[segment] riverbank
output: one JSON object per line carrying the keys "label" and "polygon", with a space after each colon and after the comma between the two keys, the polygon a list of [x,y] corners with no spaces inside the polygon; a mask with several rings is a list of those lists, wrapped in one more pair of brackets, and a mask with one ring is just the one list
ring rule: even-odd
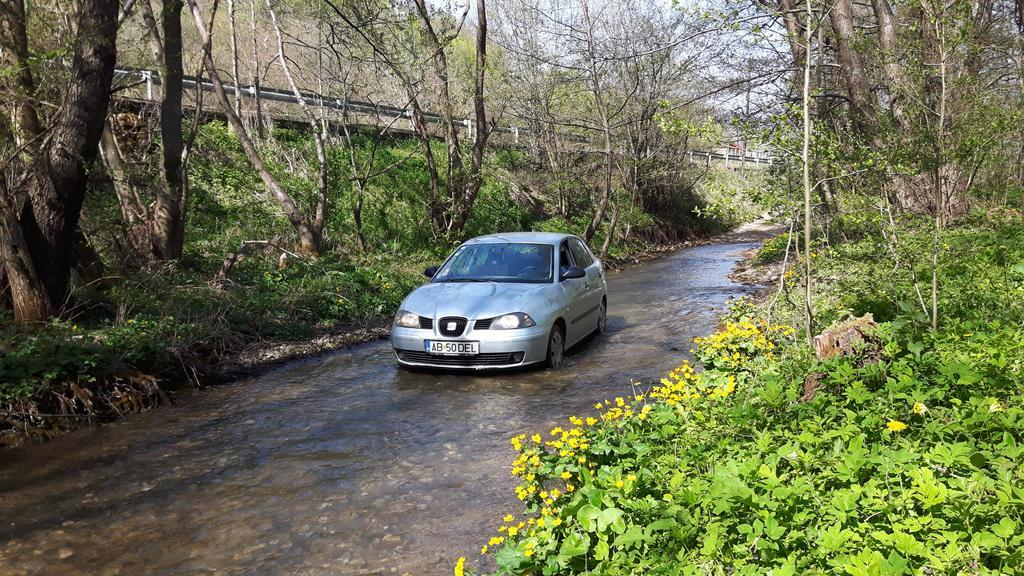
{"label": "riverbank", "polygon": [[[926,219],[901,218],[899,241],[866,233],[845,242],[817,246],[811,251],[817,332],[833,325],[834,346],[810,353],[805,338],[792,327],[801,323],[800,261],[791,254],[780,299],[735,302],[717,332],[696,340],[695,365],[685,361],[651,389],[637,390],[634,397],[605,400],[550,431],[513,437],[519,508],[505,517],[494,534],[480,534],[485,569],[502,574],[541,573],[578,574],[689,572],[895,574],[917,572],[990,574],[1019,573],[1024,567],[1020,549],[1024,507],[1013,481],[1024,473],[1020,434],[1024,413],[1024,235],[1019,213],[974,215],[941,232],[939,330],[932,330],[913,294],[927,266],[908,264],[930,249],[935,228]],[[771,241],[755,255],[769,265],[785,258]],[[477,552],[468,553],[456,572],[475,573]]]}
{"label": "riverbank", "polygon": [[[76,428],[114,420],[173,401],[179,392],[259,374],[283,364],[388,337],[391,311],[406,292],[422,280],[415,264],[400,268],[369,265],[369,272],[335,267],[330,261],[320,266],[297,262],[273,274],[280,276],[281,287],[305,286],[301,293],[281,292],[258,301],[249,295],[241,302],[231,297],[238,282],[246,283],[245,275],[232,283],[210,286],[165,278],[186,286],[169,290],[181,301],[169,300],[161,304],[162,315],[133,315],[117,326],[90,330],[77,323],[59,322],[27,332],[8,327],[2,336],[11,352],[3,361],[8,375],[20,378],[20,389],[9,390],[0,405],[0,448],[40,442]],[[727,233],[680,243],[653,245],[638,243],[622,247],[609,264],[609,269],[625,269],[688,247],[710,243],[760,241],[769,235],[770,226],[760,219]],[[359,321],[329,321],[333,317],[351,315],[346,309],[370,309]],[[191,316],[203,321],[181,321]],[[231,309],[241,303],[242,310]]]}

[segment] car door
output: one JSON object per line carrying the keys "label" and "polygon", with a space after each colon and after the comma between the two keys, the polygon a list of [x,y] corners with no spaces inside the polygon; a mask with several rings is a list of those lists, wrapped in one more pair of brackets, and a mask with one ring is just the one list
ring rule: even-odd
{"label": "car door", "polygon": [[[576,321],[586,309],[587,278],[568,278],[559,281],[566,296],[566,303],[563,315],[566,325],[565,341],[567,345],[575,342],[585,334],[582,330],[583,326],[580,322]],[[576,265],[568,238],[561,242],[559,250],[559,260],[558,264],[559,278],[566,268]]]}
{"label": "car door", "polygon": [[576,265],[582,268],[586,271],[585,283],[584,304],[578,323],[582,324],[582,331],[584,335],[588,333],[595,328],[597,324],[598,312],[603,294],[602,270],[599,263],[594,258],[581,239],[573,237],[569,241],[571,251]]}

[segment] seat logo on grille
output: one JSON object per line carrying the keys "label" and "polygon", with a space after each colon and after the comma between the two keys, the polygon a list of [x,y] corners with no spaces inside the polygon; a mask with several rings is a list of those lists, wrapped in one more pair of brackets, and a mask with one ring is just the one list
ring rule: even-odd
{"label": "seat logo on grille", "polygon": [[449,322],[447,325],[447,330],[451,331],[455,331],[457,328],[457,323],[455,322]]}

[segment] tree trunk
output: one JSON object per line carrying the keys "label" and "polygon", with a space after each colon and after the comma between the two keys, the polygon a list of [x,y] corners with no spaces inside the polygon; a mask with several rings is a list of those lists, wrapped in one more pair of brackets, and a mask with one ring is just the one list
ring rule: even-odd
{"label": "tree trunk", "polygon": [[878,24],[878,40],[887,83],[891,112],[905,135],[912,129],[903,106],[903,98],[908,88],[905,73],[899,62],[897,52],[898,48],[894,15],[889,0],[872,0],[872,7]]}
{"label": "tree trunk", "polygon": [[804,281],[805,303],[804,309],[806,337],[809,344],[813,344],[814,329],[813,324],[812,284],[811,245],[811,234],[812,230],[811,207],[812,189],[810,177],[810,143],[811,137],[810,104],[811,70],[810,57],[812,36],[811,23],[813,19],[811,0],[806,0],[807,25],[805,29],[805,44],[807,57],[804,59],[803,76],[802,110],[803,118],[803,136],[801,157],[803,172],[804,249],[805,275]]}
{"label": "tree trunk", "polygon": [[605,163],[603,177],[603,189],[593,217],[584,234],[583,239],[589,243],[602,221],[612,193],[612,174],[614,161],[611,130],[608,108],[605,101],[599,72],[597,68],[597,57],[593,29],[594,23],[590,16],[586,0],[582,2],[583,13],[587,23],[587,46],[591,89],[595,98],[595,102],[600,118],[601,127],[604,140],[604,151]]}
{"label": "tree trunk", "polygon": [[438,104],[444,132],[444,137],[448,153],[445,183],[450,201],[450,205],[444,218],[444,231],[451,231],[454,217],[460,203],[467,180],[464,167],[458,127],[456,126],[450,92],[450,82],[447,56],[444,51],[444,47],[433,28],[425,0],[414,0],[427,49],[431,51],[431,58],[438,81]]}
{"label": "tree trunk", "polygon": [[489,131],[487,122],[484,97],[486,61],[487,24],[485,0],[477,0],[477,22],[475,68],[475,83],[473,100],[475,119],[475,128],[470,169],[463,184],[463,189],[458,191],[461,196],[455,204],[449,230],[457,233],[462,231],[469,219],[473,205],[482,185],[481,173]]}
{"label": "tree trunk", "polygon": [[608,230],[607,234],[601,249],[600,257],[603,261],[605,259],[612,243],[620,212],[618,203],[616,203],[613,208],[612,218]]}
{"label": "tree trunk", "polygon": [[428,175],[428,183],[430,198],[429,208],[432,227],[435,233],[443,232],[446,228],[445,217],[446,210],[441,200],[439,173],[436,160],[431,146],[432,138],[426,119],[413,86],[407,84],[407,91],[410,98],[410,104],[414,129],[419,139],[423,152]]}
{"label": "tree trunk", "polygon": [[855,128],[863,134],[871,133],[875,124],[870,86],[860,52],[853,45],[855,32],[852,0],[838,0],[829,14],[834,33],[842,81],[850,98],[851,114]]}
{"label": "tree trunk", "polygon": [[328,199],[328,165],[324,141],[320,124],[308,105],[292,75],[284,49],[283,34],[275,12],[268,4],[268,8],[275,31],[278,48],[278,56],[285,76],[291,90],[307,119],[314,142],[318,165],[317,194],[313,219],[310,227],[315,238],[316,250],[320,250],[323,238],[323,230]]}
{"label": "tree trunk", "polygon": [[[40,321],[58,312],[67,300],[73,255],[73,242],[87,185],[87,165],[95,158],[107,111],[116,56],[116,34],[119,3],[115,0],[79,0],[76,13],[77,24],[69,84],[63,103],[55,115],[56,123],[49,128],[49,140],[36,154],[15,186],[22,189],[9,190],[4,185],[0,219],[0,257],[5,262],[16,319],[20,321]],[[18,33],[25,34],[24,12],[21,19],[9,22]],[[5,44],[10,37],[5,29]]]}
{"label": "tree trunk", "polygon": [[[245,127],[234,112],[208,48],[203,53],[203,60],[219,104],[230,124],[234,126],[238,140],[247,158],[255,169],[272,196],[277,202],[299,237],[302,252],[314,254],[318,253],[319,247],[309,223],[295,202],[271,174],[260,156]],[[187,0],[202,43],[209,48],[210,35],[197,0]]]}
{"label": "tree trunk", "polygon": [[251,33],[253,77],[254,98],[255,110],[255,122],[257,129],[257,137],[262,140],[265,136],[264,118],[262,112],[261,83],[260,62],[257,39],[256,8],[256,0],[250,0]]}
{"label": "tree trunk", "polygon": [[182,159],[184,146],[182,116],[183,79],[181,14],[183,6],[182,0],[164,0],[161,18],[163,34],[163,51],[161,63],[162,89],[160,106],[161,158],[162,162],[161,185],[157,190],[152,219],[152,238],[154,255],[161,260],[179,259],[183,250],[186,201]]}
{"label": "tree trunk", "polygon": [[16,145],[23,146],[42,132],[42,128],[35,105],[35,82],[31,67],[27,33],[25,25],[26,17],[24,0],[11,0],[0,8],[0,62],[6,69],[13,70],[14,81],[13,85],[14,93],[8,109]]}
{"label": "tree trunk", "polygon": [[362,214],[366,182],[362,179],[356,179],[357,193],[356,200],[353,207],[353,218],[355,230],[358,249],[362,252],[367,251],[367,242],[363,231]]}
{"label": "tree trunk", "polygon": [[240,117],[242,116],[241,103],[242,97],[240,89],[241,77],[239,67],[239,56],[237,38],[235,0],[227,0],[228,6],[228,14],[230,49],[232,64],[232,79],[235,89],[234,97],[233,101],[235,114]]}

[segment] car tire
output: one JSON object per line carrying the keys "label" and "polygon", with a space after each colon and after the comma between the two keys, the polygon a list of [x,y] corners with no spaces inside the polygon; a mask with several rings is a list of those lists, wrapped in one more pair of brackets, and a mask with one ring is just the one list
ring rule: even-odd
{"label": "car tire", "polygon": [[600,335],[607,333],[607,303],[604,301],[602,301],[599,311],[598,325],[597,326],[596,333]]}
{"label": "car tire", "polygon": [[551,333],[549,337],[548,348],[546,358],[546,366],[551,369],[556,369],[561,367],[564,363],[565,341],[564,330],[556,324],[552,329]]}

